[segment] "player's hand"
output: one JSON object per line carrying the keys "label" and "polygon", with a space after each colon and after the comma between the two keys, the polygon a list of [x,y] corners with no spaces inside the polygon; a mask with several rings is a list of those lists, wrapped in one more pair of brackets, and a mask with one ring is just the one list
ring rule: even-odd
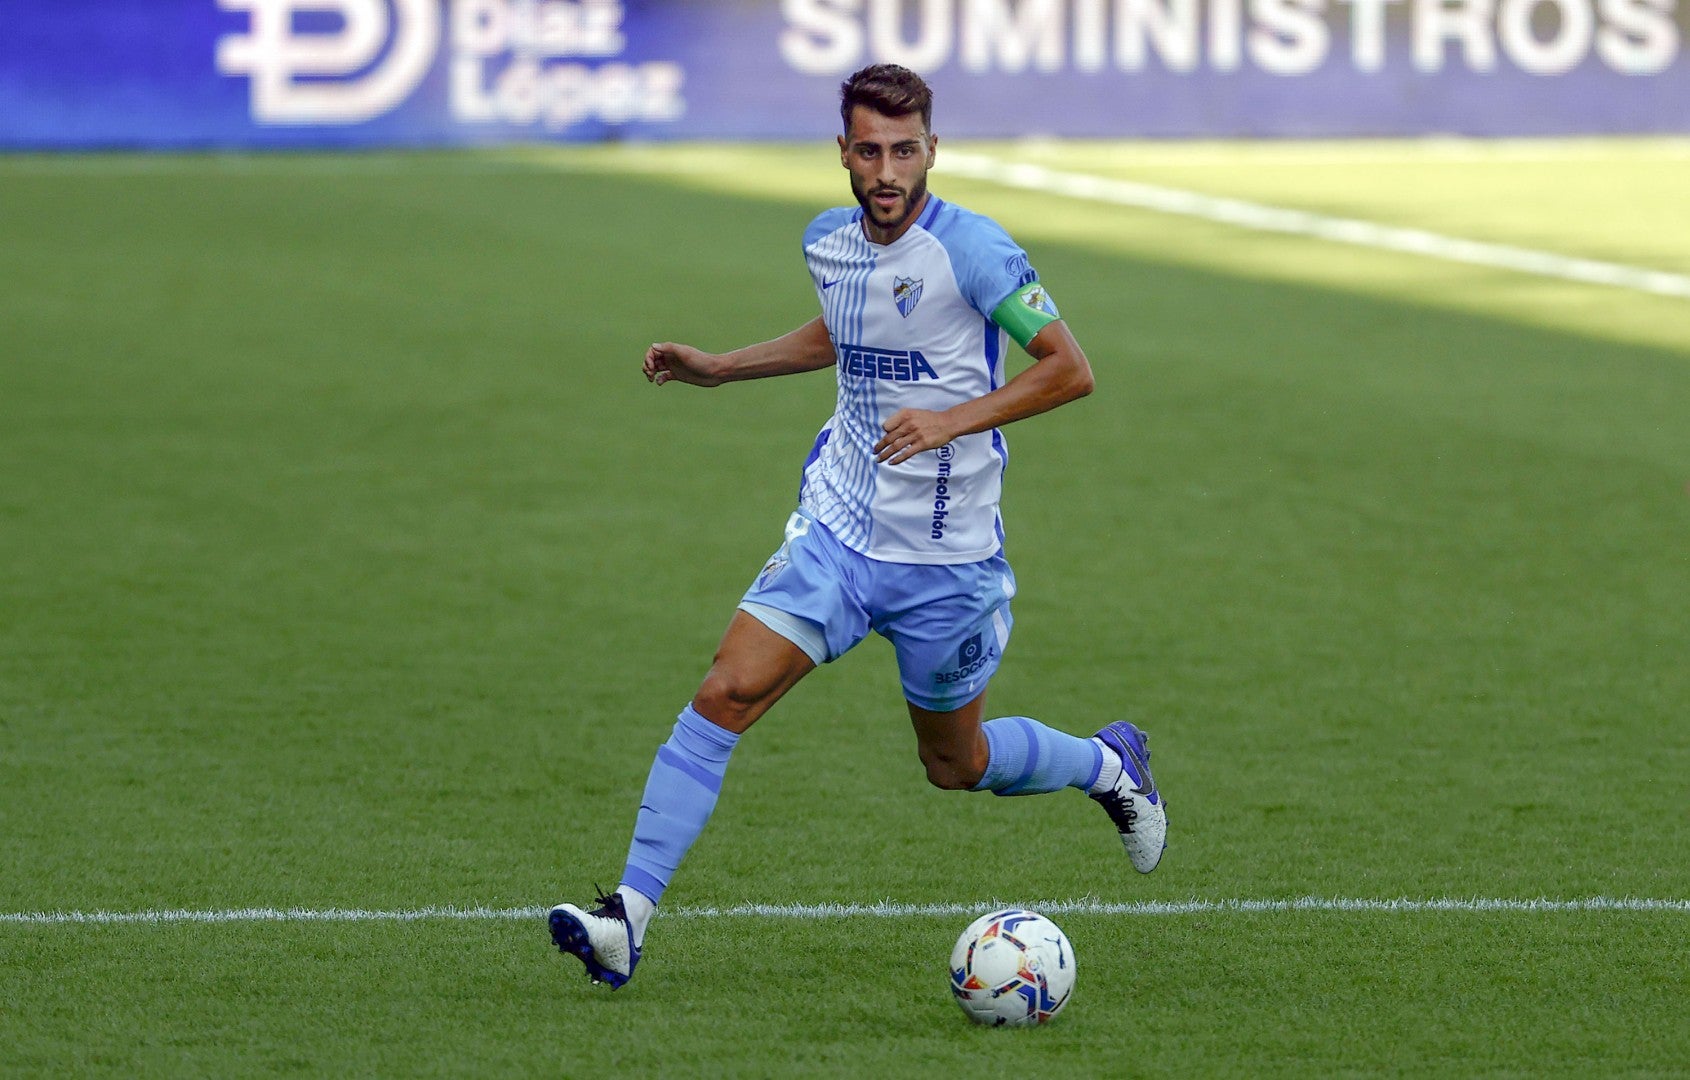
{"label": "player's hand", "polygon": [[721,370],[720,357],[683,344],[663,342],[653,344],[646,353],[642,367],[644,376],[654,384],[660,386],[672,380],[705,387],[714,387],[725,381]]}
{"label": "player's hand", "polygon": [[956,435],[944,413],[917,409],[904,409],[897,412],[883,424],[886,433],[873,448],[878,462],[895,465],[903,463],[918,453],[941,447],[952,441]]}

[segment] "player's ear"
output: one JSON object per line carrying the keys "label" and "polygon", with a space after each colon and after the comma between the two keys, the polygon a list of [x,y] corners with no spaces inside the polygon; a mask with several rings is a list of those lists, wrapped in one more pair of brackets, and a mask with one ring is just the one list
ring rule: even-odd
{"label": "player's ear", "polygon": [[849,167],[847,159],[847,143],[845,137],[842,135],[836,137],[838,143],[840,154],[840,158],[842,167]]}
{"label": "player's ear", "polygon": [[929,134],[928,139],[927,167],[932,168],[935,164],[938,139],[937,134]]}

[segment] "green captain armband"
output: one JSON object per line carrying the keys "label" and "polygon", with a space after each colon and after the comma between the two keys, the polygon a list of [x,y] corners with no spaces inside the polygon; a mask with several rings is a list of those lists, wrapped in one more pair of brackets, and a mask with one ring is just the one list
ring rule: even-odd
{"label": "green captain armband", "polygon": [[991,320],[1005,330],[1025,349],[1034,337],[1047,325],[1062,318],[1042,283],[1032,282],[1018,289],[1003,300],[991,313]]}

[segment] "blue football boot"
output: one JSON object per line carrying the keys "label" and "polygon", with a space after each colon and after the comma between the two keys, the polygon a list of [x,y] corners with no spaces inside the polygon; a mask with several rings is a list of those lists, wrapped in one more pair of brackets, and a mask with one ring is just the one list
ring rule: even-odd
{"label": "blue football boot", "polygon": [[627,916],[621,896],[613,892],[596,898],[601,907],[589,912],[567,903],[558,905],[549,912],[548,920],[552,938],[560,950],[581,959],[593,983],[606,983],[616,990],[627,983],[639,961],[641,952],[634,944],[632,928]]}
{"label": "blue football boot", "polygon": [[1089,796],[1103,807],[1114,824],[1132,865],[1139,873],[1148,873],[1156,868],[1165,849],[1167,821],[1164,802],[1151,775],[1146,734],[1128,721],[1116,721],[1098,732],[1093,740],[1120,760],[1120,775],[1112,787]]}

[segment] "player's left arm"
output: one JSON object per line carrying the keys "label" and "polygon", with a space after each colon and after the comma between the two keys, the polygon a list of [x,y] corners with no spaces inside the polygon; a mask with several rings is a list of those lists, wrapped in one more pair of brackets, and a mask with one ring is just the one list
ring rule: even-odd
{"label": "player's left arm", "polygon": [[995,391],[942,411],[902,409],[884,423],[885,435],[875,446],[877,461],[896,465],[923,451],[941,447],[963,435],[984,431],[1043,413],[1090,394],[1096,384],[1086,355],[1063,320],[1048,321],[1024,345],[1035,362]]}

